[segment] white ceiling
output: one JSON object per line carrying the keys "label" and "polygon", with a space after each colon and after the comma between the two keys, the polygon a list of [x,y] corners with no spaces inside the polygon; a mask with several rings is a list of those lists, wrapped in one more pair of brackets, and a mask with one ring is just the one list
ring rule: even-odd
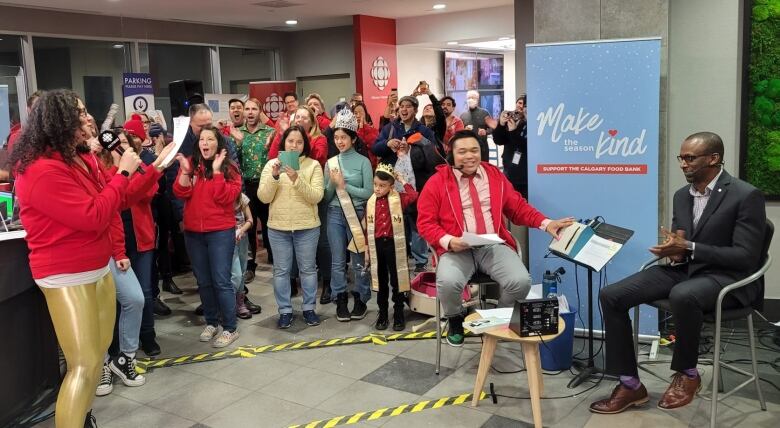
{"label": "white ceiling", "polygon": [[[511,0],[304,0],[108,0],[1,0],[0,4],[75,12],[174,21],[184,21],[260,29],[283,30],[301,30],[348,25],[352,24],[352,15],[359,14],[390,18],[403,18],[481,9],[514,4]],[[432,6],[437,3],[447,4],[446,9],[433,11]],[[292,18],[299,22],[296,26],[288,26],[283,22]],[[266,3],[287,4],[287,7],[268,7]]]}

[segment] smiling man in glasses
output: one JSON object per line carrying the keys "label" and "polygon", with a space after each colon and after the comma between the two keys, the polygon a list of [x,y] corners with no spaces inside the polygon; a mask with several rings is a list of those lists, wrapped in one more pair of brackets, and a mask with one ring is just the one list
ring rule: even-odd
{"label": "smiling man in glasses", "polygon": [[[671,367],[675,372],[670,385],[658,403],[658,408],[670,410],[691,403],[702,382],[697,367],[699,342],[704,313],[714,312],[721,287],[746,277],[756,270],[761,262],[766,220],[764,195],[753,186],[728,174],[722,167],[724,150],[722,139],[712,132],[699,132],[686,138],[677,157],[681,169],[689,184],[678,190],[674,196],[671,230],[662,229],[663,242],[649,249],[653,255],[669,259],[671,264],[654,266],[602,289],[600,294],[606,333],[606,372],[620,377],[620,381],[609,398],[595,402],[589,406],[592,412],[609,414],[621,412],[629,407],[643,405],[649,401],[648,393],[638,376],[631,321],[628,314],[629,309],[641,304],[663,299],[669,299],[676,331],[676,339]],[[763,297],[762,284],[753,284],[730,293],[723,301],[723,308],[747,307]]]}

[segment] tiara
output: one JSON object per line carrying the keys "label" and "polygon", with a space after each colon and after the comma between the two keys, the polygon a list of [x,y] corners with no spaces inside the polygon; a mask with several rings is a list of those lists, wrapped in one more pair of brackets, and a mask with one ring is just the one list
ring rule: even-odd
{"label": "tiara", "polygon": [[345,108],[343,109],[337,114],[333,129],[343,128],[348,129],[354,132],[357,132],[358,126],[357,120],[354,115],[350,110]]}
{"label": "tiara", "polygon": [[384,172],[394,177],[395,176],[394,171],[394,169],[392,165],[385,163],[379,163],[376,168],[376,172]]}

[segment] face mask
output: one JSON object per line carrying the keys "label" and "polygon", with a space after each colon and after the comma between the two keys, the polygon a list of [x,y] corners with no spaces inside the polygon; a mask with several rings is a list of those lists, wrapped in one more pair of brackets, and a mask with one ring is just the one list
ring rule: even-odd
{"label": "face mask", "polygon": [[477,100],[472,98],[467,99],[468,108],[472,109],[476,107],[477,107]]}

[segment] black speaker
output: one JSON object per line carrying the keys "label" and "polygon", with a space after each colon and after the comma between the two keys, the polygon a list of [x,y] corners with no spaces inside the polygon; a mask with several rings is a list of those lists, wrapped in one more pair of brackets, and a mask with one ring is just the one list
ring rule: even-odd
{"label": "black speaker", "polygon": [[202,81],[190,80],[178,80],[169,83],[169,94],[171,106],[171,113],[172,117],[184,116],[188,116],[190,106],[194,104],[204,103],[203,86]]}

